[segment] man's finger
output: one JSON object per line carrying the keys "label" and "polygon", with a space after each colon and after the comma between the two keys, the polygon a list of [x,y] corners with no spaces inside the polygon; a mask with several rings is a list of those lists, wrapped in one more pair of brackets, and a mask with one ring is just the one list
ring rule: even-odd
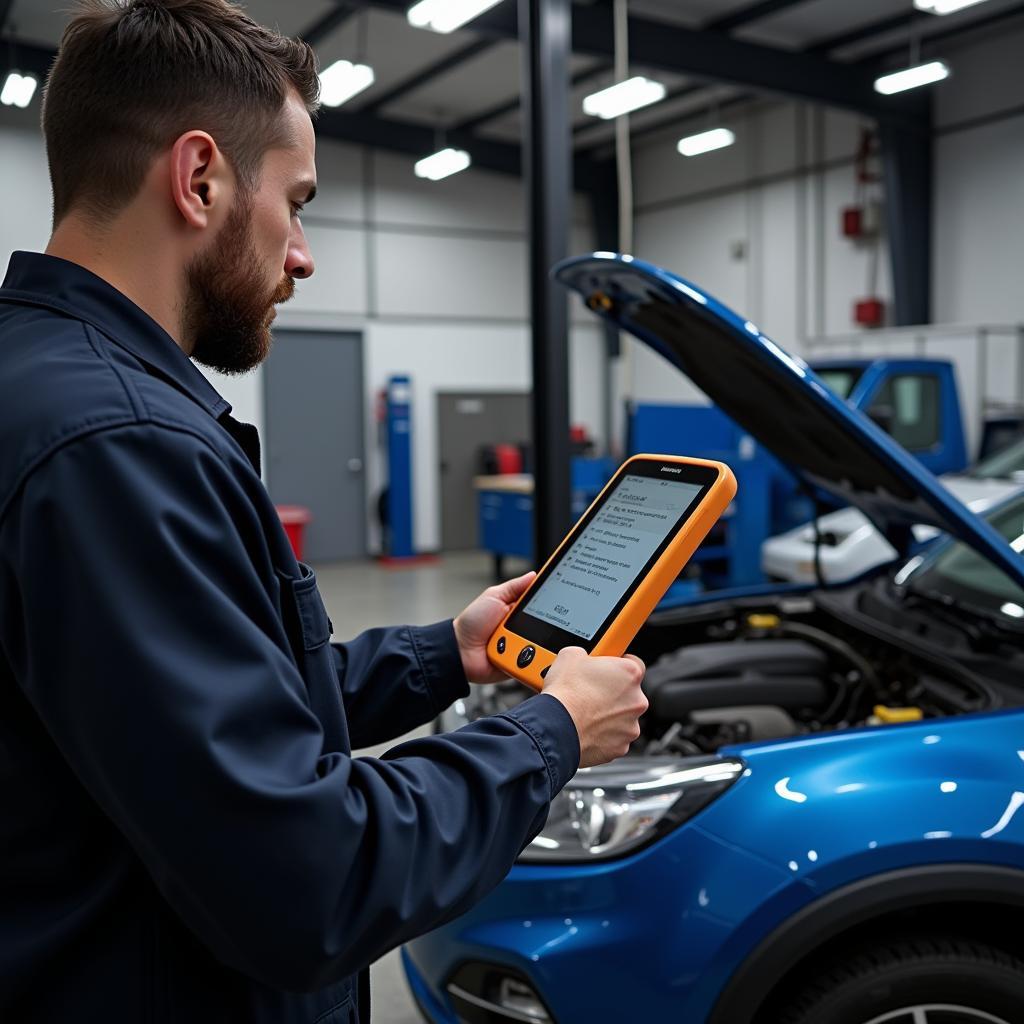
{"label": "man's finger", "polygon": [[505,582],[493,588],[490,592],[500,600],[508,604],[513,603],[521,595],[536,576],[536,572],[531,570],[519,577]]}

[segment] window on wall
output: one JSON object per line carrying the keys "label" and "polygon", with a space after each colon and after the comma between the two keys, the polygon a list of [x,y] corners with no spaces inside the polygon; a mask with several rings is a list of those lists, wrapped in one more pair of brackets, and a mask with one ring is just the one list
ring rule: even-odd
{"label": "window on wall", "polygon": [[901,374],[893,377],[886,382],[872,401],[867,411],[897,442],[910,451],[921,451],[933,448],[940,443],[939,380],[934,374]]}

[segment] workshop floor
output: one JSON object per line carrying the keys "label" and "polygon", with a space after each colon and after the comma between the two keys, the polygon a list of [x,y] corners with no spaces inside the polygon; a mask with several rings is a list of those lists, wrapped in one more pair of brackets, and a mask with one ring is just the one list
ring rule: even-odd
{"label": "workshop floor", "polygon": [[[400,569],[385,569],[370,561],[315,566],[321,592],[339,639],[352,636],[369,627],[405,623],[423,624],[453,616],[492,582],[493,563],[489,555],[478,551],[443,556],[435,563]],[[421,1019],[408,992],[400,965],[398,951],[393,951],[371,968],[373,1024],[421,1024]],[[393,743],[358,753],[377,755]],[[510,563],[509,572],[525,571]]]}

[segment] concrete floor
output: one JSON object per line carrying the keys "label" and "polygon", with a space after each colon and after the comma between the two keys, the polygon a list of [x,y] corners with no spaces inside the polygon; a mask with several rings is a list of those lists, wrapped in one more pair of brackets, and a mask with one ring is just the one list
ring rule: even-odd
{"label": "concrete floor", "polygon": [[[454,616],[492,582],[492,559],[479,552],[443,556],[437,563],[402,569],[383,568],[370,561],[315,566],[321,593],[336,629],[336,640],[351,637],[369,627],[404,623],[423,624]],[[394,950],[371,968],[373,1024],[423,1024],[409,994],[400,965],[398,952]],[[386,744],[357,754],[375,756],[394,744]],[[509,576],[523,570],[510,563]]]}

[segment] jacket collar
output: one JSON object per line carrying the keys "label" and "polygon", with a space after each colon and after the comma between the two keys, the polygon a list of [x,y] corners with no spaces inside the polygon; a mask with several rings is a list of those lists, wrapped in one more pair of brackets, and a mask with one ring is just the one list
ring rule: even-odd
{"label": "jacket collar", "polygon": [[77,264],[54,256],[17,250],[11,257],[6,277],[0,290],[0,302],[6,301],[41,306],[90,324],[113,343],[130,352],[150,369],[184,393],[217,419],[230,412],[231,406],[216,390],[165,330],[136,304],[103,279]]}

